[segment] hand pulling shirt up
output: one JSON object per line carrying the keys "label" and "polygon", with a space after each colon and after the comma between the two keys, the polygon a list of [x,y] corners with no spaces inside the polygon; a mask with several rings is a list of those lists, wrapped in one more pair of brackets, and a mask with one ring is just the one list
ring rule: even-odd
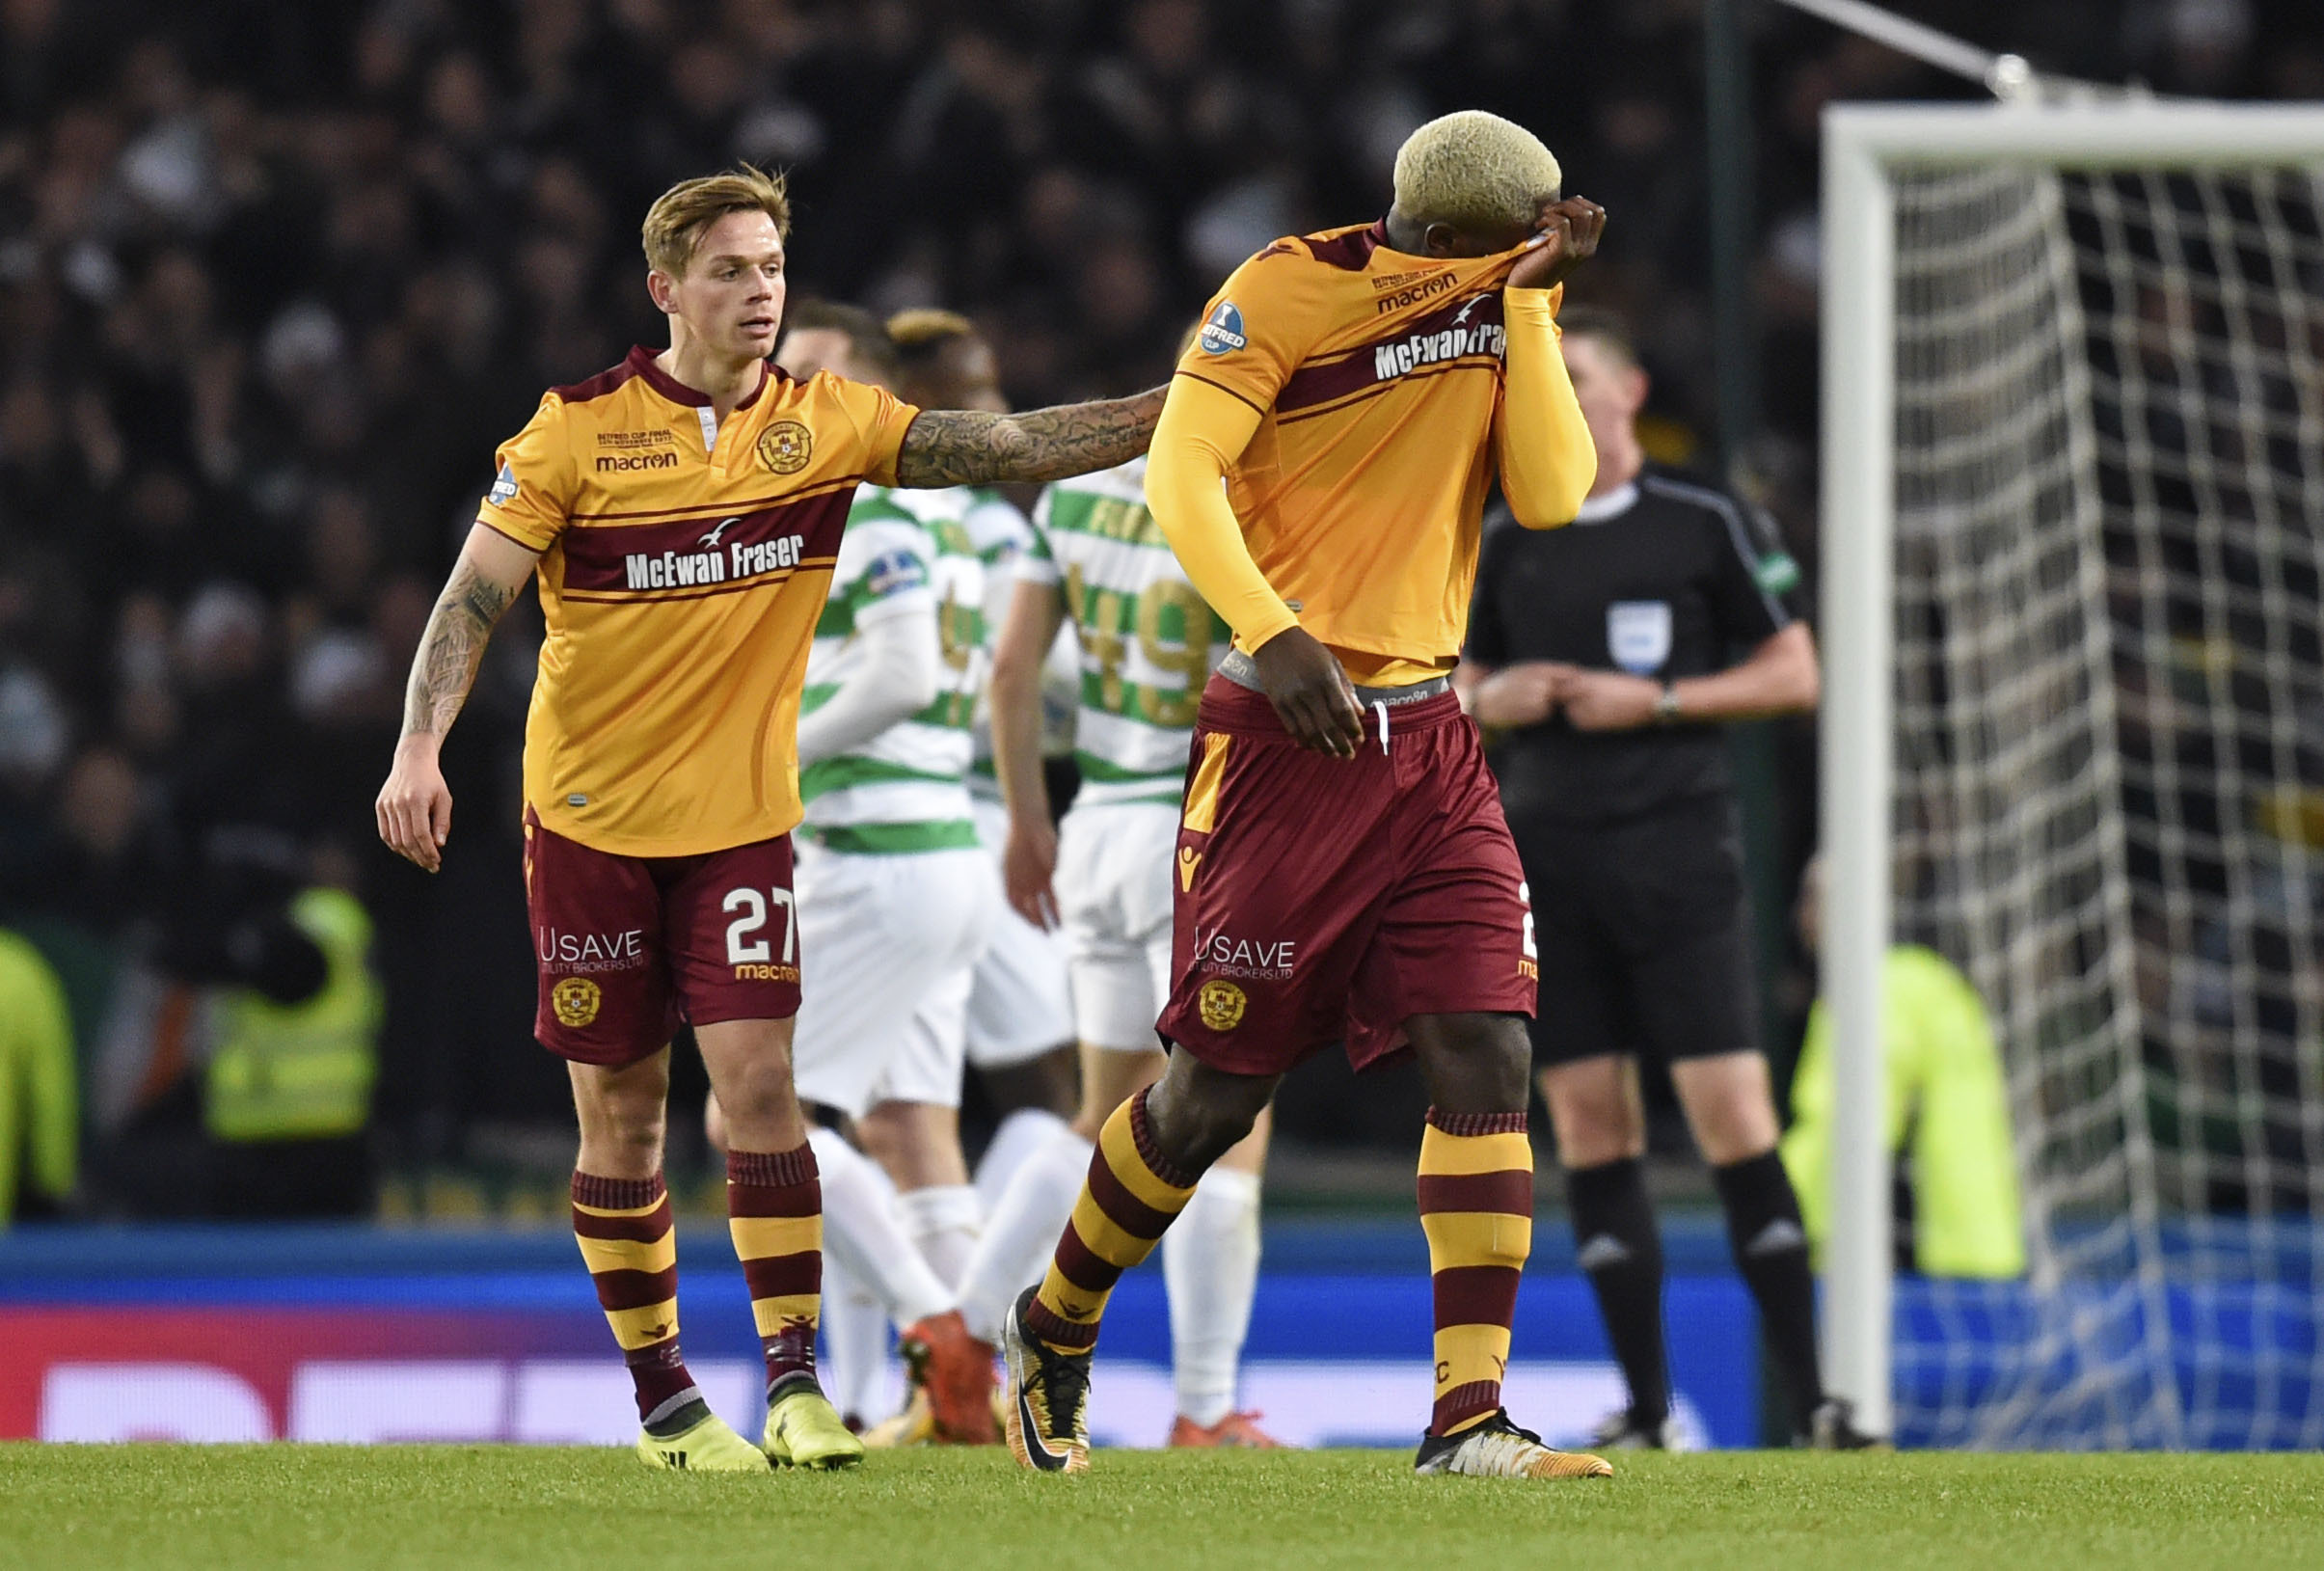
{"label": "hand pulling shirt up", "polygon": [[1418,682],[1451,664],[1460,646],[1475,567],[1482,505],[1496,470],[1519,518],[1540,527],[1567,520],[1595,476],[1595,454],[1562,362],[1554,317],[1560,291],[1503,288],[1520,251],[1474,258],[1439,258],[1396,253],[1377,224],[1279,241],[1241,265],[1210,303],[1201,334],[1180,362],[1153,447],[1147,495],[1187,575],[1249,650],[1296,623],[1341,654],[1359,682]]}

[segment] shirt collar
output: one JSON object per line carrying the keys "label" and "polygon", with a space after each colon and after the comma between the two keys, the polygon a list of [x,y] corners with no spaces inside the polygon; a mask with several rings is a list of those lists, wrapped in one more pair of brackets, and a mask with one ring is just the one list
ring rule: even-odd
{"label": "shirt collar", "polygon": [[[657,361],[657,351],[636,344],[631,351],[627,363],[654,391],[672,402],[691,408],[707,408],[713,403],[708,394],[687,386],[662,369]],[[736,405],[737,411],[748,409],[764,394],[771,378],[771,366],[762,361],[762,376],[756,388]]]}
{"label": "shirt collar", "polygon": [[1607,522],[1629,510],[1638,500],[1638,488],[1635,479],[1604,495],[1586,498],[1577,510],[1574,522],[1581,524],[1595,524]]}

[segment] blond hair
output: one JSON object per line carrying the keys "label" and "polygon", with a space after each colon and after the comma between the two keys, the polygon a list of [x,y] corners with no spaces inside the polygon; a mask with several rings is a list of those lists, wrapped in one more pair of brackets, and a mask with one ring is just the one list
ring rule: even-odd
{"label": "blond hair", "polygon": [[773,221],[779,238],[788,238],[791,211],[784,178],[744,163],[735,170],[682,181],[665,191],[651,206],[642,225],[642,247],[652,269],[681,279],[691,262],[704,232],[720,218],[732,212],[763,212]]}
{"label": "blond hair", "polygon": [[933,308],[913,308],[897,311],[888,317],[885,326],[889,337],[908,358],[930,355],[949,341],[973,336],[977,329],[969,318],[957,312]]}
{"label": "blond hair", "polygon": [[1420,225],[1446,223],[1468,230],[1519,226],[1531,228],[1543,199],[1557,195],[1562,174],[1555,156],[1529,130],[1492,113],[1472,110],[1446,115],[1418,127],[1400,147],[1393,167],[1394,203],[1405,217]]}

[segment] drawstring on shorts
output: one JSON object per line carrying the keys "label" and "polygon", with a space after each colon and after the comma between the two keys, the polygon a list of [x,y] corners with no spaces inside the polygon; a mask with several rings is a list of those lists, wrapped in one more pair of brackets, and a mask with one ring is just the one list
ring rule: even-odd
{"label": "drawstring on shorts", "polygon": [[1384,756],[1388,756],[1390,729],[1388,706],[1385,701],[1375,700],[1371,707],[1374,711],[1377,718],[1379,744]]}

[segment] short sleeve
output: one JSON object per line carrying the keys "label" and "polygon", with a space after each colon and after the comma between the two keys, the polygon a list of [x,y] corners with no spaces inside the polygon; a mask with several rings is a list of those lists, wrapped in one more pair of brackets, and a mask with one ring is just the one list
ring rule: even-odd
{"label": "short sleeve", "polygon": [[895,484],[898,455],[906,431],[921,410],[899,399],[887,390],[818,372],[815,379],[826,385],[825,391],[846,437],[853,443],[856,456],[847,467],[858,471],[868,482],[881,486]]}
{"label": "short sleeve", "polygon": [[927,529],[910,516],[884,500],[861,500],[851,511],[835,568],[830,599],[851,626],[865,626],[893,616],[932,610],[935,601],[932,586],[933,545]]}
{"label": "short sleeve", "polygon": [[1015,582],[1053,585],[1060,581],[1060,573],[1049,539],[1049,524],[1056,488],[1052,486],[1042,490],[1031,517],[1029,534],[1024,548],[1013,562]]}
{"label": "short sleeve", "polygon": [[1317,266],[1290,244],[1280,242],[1241,264],[1206,306],[1201,327],[1176,366],[1176,373],[1210,383],[1263,413],[1271,409],[1283,386],[1312,346],[1318,314],[1302,288]]}
{"label": "short sleeve", "polygon": [[555,543],[567,526],[577,482],[563,400],[553,393],[545,394],[530,421],[496,452],[496,475],[480,505],[477,521],[532,551],[544,552]]}
{"label": "short sleeve", "polygon": [[1796,599],[1801,574],[1770,518],[1761,509],[1723,497],[1715,511],[1721,537],[1716,544],[1712,602],[1720,636],[1732,646],[1753,646],[1799,619]]}
{"label": "short sleeve", "polygon": [[1464,658],[1487,666],[1499,666],[1508,664],[1506,633],[1495,594],[1506,551],[1506,542],[1513,527],[1505,525],[1487,531],[1473,589],[1468,633],[1463,652]]}

